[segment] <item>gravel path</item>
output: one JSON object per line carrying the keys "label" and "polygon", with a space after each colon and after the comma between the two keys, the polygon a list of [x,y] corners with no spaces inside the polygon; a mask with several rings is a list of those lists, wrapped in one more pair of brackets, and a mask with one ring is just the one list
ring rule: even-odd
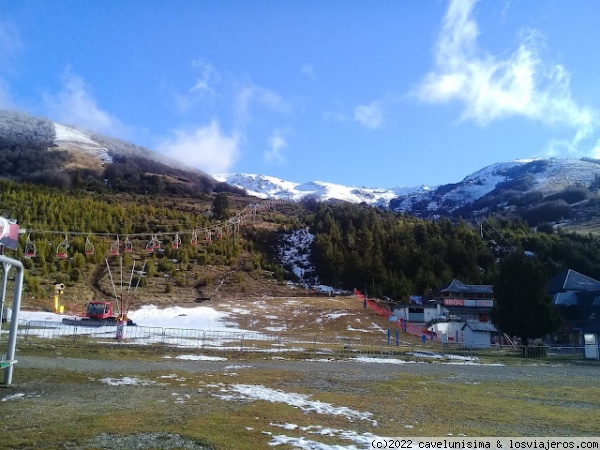
{"label": "gravel path", "polygon": [[[529,380],[543,378],[545,383],[563,385],[566,379],[575,384],[596,383],[600,370],[599,366],[549,365],[493,365],[457,363],[455,364],[428,362],[409,364],[393,364],[360,362],[351,360],[305,361],[274,359],[247,362],[243,363],[253,368],[294,371],[304,373],[333,375],[342,373],[346,376],[351,376],[375,381],[379,379],[384,380],[402,373],[420,374],[425,373],[447,374],[461,381],[488,381]],[[232,360],[222,361],[196,361],[172,359],[158,362],[138,360],[130,361],[110,361],[54,357],[24,356],[20,358],[15,370],[17,381],[19,368],[49,369],[61,369],[82,372],[128,374],[178,370],[192,373],[197,372],[209,373],[222,371],[236,361]]]}

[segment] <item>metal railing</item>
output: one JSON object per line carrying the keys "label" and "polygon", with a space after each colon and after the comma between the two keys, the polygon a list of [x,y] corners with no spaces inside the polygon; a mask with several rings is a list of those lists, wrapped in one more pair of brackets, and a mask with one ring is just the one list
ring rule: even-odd
{"label": "metal railing", "polygon": [[187,329],[137,326],[127,326],[117,340],[117,326],[76,326],[53,322],[22,321],[19,325],[17,335],[19,341],[33,344],[46,342],[51,338],[55,344],[70,345],[93,345],[113,344],[139,346],[153,345],[175,348],[195,349],[204,351],[247,352],[278,354],[292,353],[305,354],[316,357],[331,356],[360,356],[394,358],[477,361],[521,359],[538,359],[550,362],[575,363],[585,361],[589,363],[600,363],[598,360],[586,359],[584,347],[574,346],[511,346],[467,347],[459,343],[442,343],[436,340],[417,343],[403,340],[390,340],[385,337],[361,337],[309,335],[296,335],[289,333],[273,333]]}

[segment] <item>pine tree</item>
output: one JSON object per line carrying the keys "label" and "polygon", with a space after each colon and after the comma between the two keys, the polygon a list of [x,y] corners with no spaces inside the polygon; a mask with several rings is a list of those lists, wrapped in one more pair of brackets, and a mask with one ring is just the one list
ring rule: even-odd
{"label": "pine tree", "polygon": [[493,322],[501,331],[510,335],[520,337],[525,346],[531,338],[541,338],[556,331],[561,323],[557,312],[551,302],[551,298],[546,289],[547,285],[547,278],[544,267],[536,257],[528,257],[521,251],[508,256],[502,261],[496,278],[494,282],[494,291],[495,303],[492,315]]}

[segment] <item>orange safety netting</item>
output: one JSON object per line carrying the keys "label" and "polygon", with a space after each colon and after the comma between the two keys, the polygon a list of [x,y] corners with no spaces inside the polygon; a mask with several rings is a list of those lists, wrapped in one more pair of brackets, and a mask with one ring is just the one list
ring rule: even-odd
{"label": "orange safety netting", "polygon": [[[386,317],[390,317],[391,313],[388,308],[382,306],[374,300],[367,299],[366,300],[366,306],[374,311],[380,315]],[[358,297],[364,302],[366,297],[361,292],[354,288],[354,296]]]}

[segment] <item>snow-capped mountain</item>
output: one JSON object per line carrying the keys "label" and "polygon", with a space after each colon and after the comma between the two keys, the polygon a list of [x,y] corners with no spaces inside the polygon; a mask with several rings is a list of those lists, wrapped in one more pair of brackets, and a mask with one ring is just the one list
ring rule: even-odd
{"label": "snow-capped mountain", "polygon": [[251,174],[238,174],[212,175],[215,179],[244,189],[250,194],[260,198],[283,199],[297,201],[310,197],[320,201],[336,200],[357,203],[364,202],[371,205],[403,212],[418,214],[424,217],[432,217],[457,213],[473,213],[472,207],[480,207],[479,213],[486,213],[485,200],[491,198],[495,199],[512,195],[514,197],[530,191],[538,191],[544,195],[561,190],[570,186],[588,186],[600,176],[600,160],[586,159],[553,159],[520,160],[493,164],[467,176],[460,182],[435,187],[401,188],[384,189],[351,187],[319,181],[314,181],[303,183],[294,183],[270,176]]}
{"label": "snow-capped mountain", "polygon": [[[491,204],[498,206],[498,201],[508,201],[529,192],[537,192],[542,196],[571,187],[589,187],[600,175],[600,160],[588,159],[552,159],[522,160],[498,163],[486,167],[466,177],[458,183],[440,186],[436,189],[418,194],[411,193],[399,196],[390,202],[390,208],[397,211],[413,213],[428,217],[458,213],[485,213]],[[477,211],[478,206],[482,209]]]}
{"label": "snow-capped mountain", "polygon": [[[456,215],[486,214],[492,206],[514,202],[515,197],[534,190],[545,195],[572,186],[588,187],[600,178],[600,160],[588,159],[552,159],[520,160],[493,164],[469,175],[457,183],[433,187],[423,186],[412,188],[372,188],[347,186],[321,181],[310,181],[303,183],[290,182],[271,176],[255,174],[223,174],[211,175],[216,180],[243,189],[250,195],[266,199],[281,199],[295,201],[311,198],[320,201],[343,201],[353,203],[365,203],[372,206],[429,217]],[[112,155],[117,147],[122,152],[146,157],[156,161],[161,159],[159,155],[146,149],[108,138],[61,125],[55,124],[56,137],[55,142],[57,150],[77,150],[88,158],[96,161],[100,167],[113,162]],[[162,160],[166,164],[174,168],[178,165]]]}
{"label": "snow-capped mountain", "polygon": [[430,189],[425,186],[418,188],[397,188],[393,189],[354,187],[319,181],[312,181],[304,183],[295,183],[270,176],[255,174],[212,174],[214,179],[245,189],[248,194],[261,198],[278,199],[297,201],[309,198],[313,198],[320,201],[338,200],[354,203],[364,203],[374,206],[387,208],[391,200],[402,194],[423,192]]}

